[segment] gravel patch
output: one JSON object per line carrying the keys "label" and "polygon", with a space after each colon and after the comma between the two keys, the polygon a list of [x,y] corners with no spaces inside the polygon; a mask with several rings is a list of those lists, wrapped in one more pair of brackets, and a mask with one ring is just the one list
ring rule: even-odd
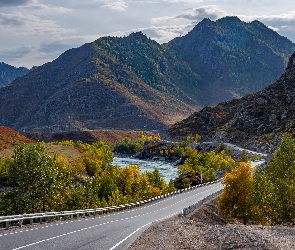
{"label": "gravel patch", "polygon": [[279,226],[244,225],[234,224],[227,224],[218,214],[217,197],[207,202],[185,218],[174,216],[167,220],[155,224],[148,228],[128,249],[131,250],[160,250],[164,249],[175,250],[183,249],[226,250],[239,249],[248,250],[258,249],[261,250],[273,250],[282,249],[287,250],[295,249],[295,228]]}

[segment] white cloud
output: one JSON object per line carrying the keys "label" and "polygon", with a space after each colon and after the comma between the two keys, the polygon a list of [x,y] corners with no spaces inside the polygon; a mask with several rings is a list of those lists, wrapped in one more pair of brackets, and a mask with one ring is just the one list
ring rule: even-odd
{"label": "white cloud", "polygon": [[211,5],[209,6],[203,6],[199,8],[191,8],[178,15],[174,16],[164,16],[156,18],[154,18],[151,20],[153,24],[168,22],[182,20],[188,20],[195,23],[196,21],[198,22],[205,18],[208,18],[212,20],[215,20],[225,16],[228,15],[225,11],[223,11],[216,6],[215,5]]}
{"label": "white cloud", "polygon": [[225,16],[228,15],[225,11],[223,11],[216,6],[214,5],[210,5],[212,6],[203,6],[199,8],[195,8],[189,9],[184,13],[177,16],[173,19],[186,19],[194,21],[199,21],[205,18],[208,18],[212,20],[215,20]]}
{"label": "white cloud", "polygon": [[175,38],[176,37],[186,35],[193,27],[192,25],[188,24],[189,25],[185,25],[165,26],[153,26],[148,29],[146,29],[147,34],[152,31],[155,33],[153,34],[155,35],[151,36],[151,39],[155,40],[159,43],[165,43]]}
{"label": "white cloud", "polygon": [[94,2],[96,2],[101,5],[101,6],[112,10],[119,11],[126,11],[128,7],[128,5],[126,1],[122,0],[97,0]]}
{"label": "white cloud", "polygon": [[55,15],[69,13],[73,11],[72,9],[68,8],[61,7],[57,7],[50,5],[41,4],[38,2],[34,2],[36,3],[26,6],[25,8],[32,13],[32,12],[37,15]]}
{"label": "white cloud", "polygon": [[279,29],[271,26],[269,26],[267,27],[277,32],[279,31]]}
{"label": "white cloud", "polygon": [[[19,12],[15,12],[10,14],[0,13],[0,28],[1,34],[5,34],[5,36],[11,34],[19,36],[22,35],[40,35],[42,34],[46,36],[59,35],[68,33],[72,33],[75,31],[72,29],[66,29],[59,26],[55,21],[47,19],[42,19],[38,16]],[[14,26],[14,29],[11,29],[10,26]]]}
{"label": "white cloud", "polygon": [[238,15],[239,17],[240,18],[245,21],[259,20],[264,21],[282,22],[287,22],[291,21],[295,22],[295,11],[290,11],[289,13],[285,13],[273,15]]}

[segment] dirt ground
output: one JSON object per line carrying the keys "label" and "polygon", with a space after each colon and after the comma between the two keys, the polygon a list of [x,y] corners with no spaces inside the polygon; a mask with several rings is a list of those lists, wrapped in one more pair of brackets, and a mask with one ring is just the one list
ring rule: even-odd
{"label": "dirt ground", "polygon": [[248,225],[228,224],[219,217],[217,205],[217,197],[207,202],[185,218],[175,216],[167,220],[155,224],[145,231],[128,249],[131,250],[156,250],[167,249],[171,250],[188,249],[221,250],[244,249],[274,250],[280,249],[287,250],[295,249],[295,228],[283,227],[278,226],[274,227],[257,225]]}

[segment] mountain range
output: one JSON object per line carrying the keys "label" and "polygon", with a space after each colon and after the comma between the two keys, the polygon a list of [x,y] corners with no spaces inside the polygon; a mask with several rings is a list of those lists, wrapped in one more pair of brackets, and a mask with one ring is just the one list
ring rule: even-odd
{"label": "mountain range", "polygon": [[284,72],[281,75],[274,83],[260,91],[247,95],[242,98],[229,101],[210,107],[206,107],[172,126],[169,131],[174,136],[185,136],[191,134],[197,133],[203,137],[203,140],[231,142],[240,145],[247,146],[251,145],[266,150],[273,150],[285,132],[294,133],[295,129],[295,103],[294,99],[295,93],[295,53],[293,53]]}
{"label": "mountain range", "polygon": [[99,129],[163,130],[205,106],[212,105],[262,89],[275,81],[286,66],[289,57],[295,50],[295,44],[258,21],[247,23],[243,22],[236,17],[225,17],[214,22],[204,18],[194,29],[185,36],[176,38],[165,44],[160,45],[140,32],[133,33],[126,37],[103,37],[93,42],[65,52],[55,60],[39,67],[25,75],[16,79],[8,86],[0,88],[0,124],[24,132],[52,132],[76,130]]}

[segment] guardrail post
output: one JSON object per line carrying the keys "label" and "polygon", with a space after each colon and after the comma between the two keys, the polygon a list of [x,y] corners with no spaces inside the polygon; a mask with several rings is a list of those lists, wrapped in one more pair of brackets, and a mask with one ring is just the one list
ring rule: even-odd
{"label": "guardrail post", "polygon": [[34,224],[33,223],[33,218],[30,218],[30,225]]}
{"label": "guardrail post", "polygon": [[6,230],[10,229],[9,228],[9,221],[6,221]]}
{"label": "guardrail post", "polygon": [[22,227],[23,220],[21,220],[23,219],[19,220],[18,225],[20,227]]}

